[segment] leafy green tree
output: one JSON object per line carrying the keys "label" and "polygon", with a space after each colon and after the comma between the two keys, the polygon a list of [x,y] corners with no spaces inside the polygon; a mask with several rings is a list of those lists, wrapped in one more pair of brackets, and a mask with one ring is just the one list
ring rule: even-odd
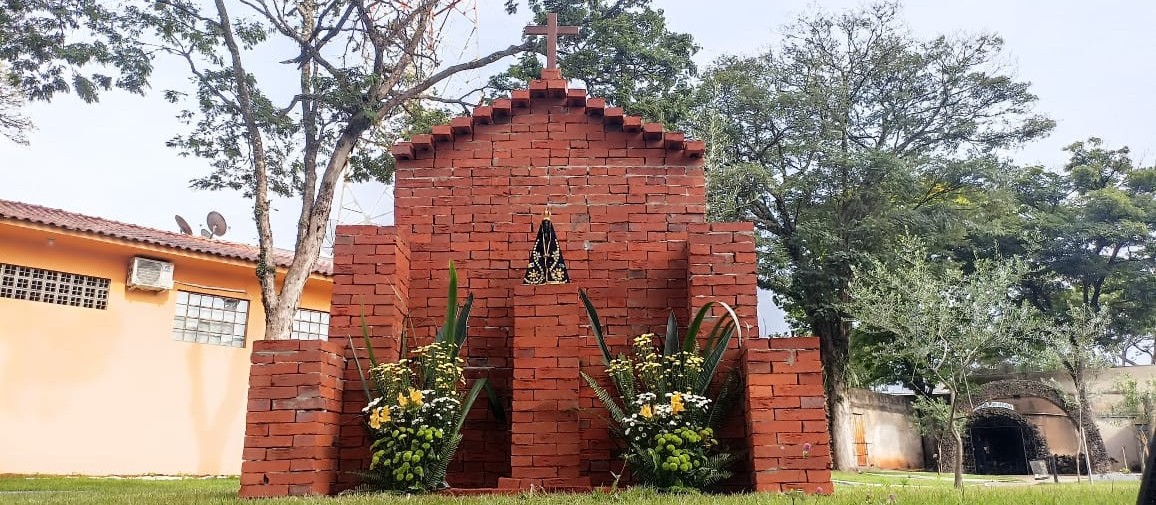
{"label": "leafy green tree", "polygon": [[[168,91],[166,98],[190,105],[181,115],[191,129],[169,142],[183,154],[209,159],[214,171],[193,183],[206,189],[237,188],[253,198],[260,250],[257,270],[266,317],[266,339],[289,338],[293,314],[306,281],[317,260],[338,185],[348,176],[387,177],[393,166],[388,149],[399,132],[381,127],[420,107],[419,97],[457,72],[479,68],[532,47],[524,42],[473,60],[445,66],[437,57],[437,31],[454,12],[454,0],[380,1],[215,0],[208,3],[185,0],[162,0],[148,6],[129,7],[127,12],[156,39],[157,49],[184,62],[195,90],[190,94]],[[298,197],[300,206],[293,262],[280,274],[271,259],[273,244],[269,198],[274,194]]]}
{"label": "leafy green tree", "polygon": [[23,94],[3,78],[8,74],[4,64],[0,63],[0,134],[16,144],[28,144],[27,132],[35,127],[23,112],[25,101]]}
{"label": "leafy green tree", "polygon": [[855,343],[851,347],[847,374],[849,386],[859,388],[876,388],[898,384],[910,390],[918,397],[933,397],[936,384],[933,378],[925,376],[915,363],[900,356],[894,355],[888,351],[894,344],[894,336],[887,332],[870,331],[860,327],[853,330],[851,340]]}
{"label": "leafy green tree", "polygon": [[963,448],[961,430],[966,413],[959,410],[960,395],[964,393],[973,372],[984,363],[986,357],[1005,349],[1018,347],[1035,326],[1034,309],[1028,305],[1019,303],[1013,297],[1027,266],[1020,260],[977,260],[966,274],[962,265],[950,260],[937,261],[922,242],[904,238],[894,261],[869,260],[849,285],[850,302],[845,308],[863,325],[873,330],[890,332],[895,338],[893,345],[881,350],[911,363],[923,374],[933,379],[949,391],[947,401],[940,398],[923,399],[921,411],[946,428],[954,444],[951,451],[941,449],[940,454],[951,454],[955,488],[962,487]]}
{"label": "leafy green tree", "polygon": [[1098,137],[1066,146],[1071,158],[1060,174],[1033,167],[1025,172],[1019,182],[1021,209],[1017,214],[1024,217],[1023,231],[1015,232],[1021,237],[1023,250],[1033,258],[1035,271],[1027,280],[1027,298],[1048,316],[1062,320],[1069,311],[1082,307],[1095,313],[1105,312],[1111,324],[1096,340],[1098,347],[1117,349],[1117,363],[1133,365],[1138,350],[1153,356],[1152,331],[1156,324],[1156,269],[1151,265],[1156,253],[1156,167],[1138,167],[1130,157],[1128,148],[1107,149]]}
{"label": "leafy green tree", "polygon": [[843,304],[854,301],[848,288],[856,267],[893,251],[895,238],[905,232],[923,235],[935,250],[944,250],[990,220],[985,214],[1006,208],[1006,202],[992,200],[991,188],[1000,185],[1007,169],[991,155],[994,150],[1014,146],[1047,133],[1054,123],[1032,112],[1036,99],[1025,82],[1015,80],[1001,63],[1002,39],[993,35],[915,39],[901,22],[896,4],[883,3],[843,13],[805,16],[785,29],[782,44],[759,56],[721,58],[705,73],[687,129],[708,142],[708,209],[712,220],[753,220],[758,231],[760,286],[772,290],[797,329],[820,336],[837,467],[854,468],[853,441],[844,393],[853,326]]}
{"label": "leafy green tree", "polygon": [[[581,26],[579,36],[560,37],[558,41],[558,65],[565,77],[582,83],[591,96],[606,98],[611,104],[622,107],[629,113],[673,125],[679,123],[686,114],[696,68],[691,58],[699,49],[690,34],[674,33],[667,28],[664,13],[661,9],[652,9],[650,0],[527,0],[538,24],[544,24],[547,12],[557,12],[560,24]],[[517,63],[489,81],[486,92],[501,94],[512,89],[524,88],[529,80],[537,78],[542,67],[537,55],[544,52],[544,41],[536,40],[532,51],[523,54]],[[516,11],[516,2],[507,2],[508,10]]]}
{"label": "leafy green tree", "polygon": [[3,0],[0,5],[0,61],[9,65],[9,72],[4,77],[8,84],[33,100],[49,100],[58,93],[71,91],[87,103],[97,101],[100,92],[116,87],[140,94],[146,89],[152,66],[150,54],[139,38],[140,28],[135,19],[105,2],[98,0]]}
{"label": "leafy green tree", "polygon": [[1091,469],[1107,470],[1107,454],[1100,431],[1091,417],[1089,398],[1089,382],[1097,372],[1111,365],[1106,355],[1111,352],[1111,348],[1105,348],[1102,344],[1108,332],[1110,319],[1106,312],[1097,312],[1085,305],[1077,305],[1042,325],[1038,333],[1042,338],[1043,363],[1054,368],[1059,368],[1066,372],[1075,387],[1075,401],[1078,409],[1076,422],[1086,466]]}

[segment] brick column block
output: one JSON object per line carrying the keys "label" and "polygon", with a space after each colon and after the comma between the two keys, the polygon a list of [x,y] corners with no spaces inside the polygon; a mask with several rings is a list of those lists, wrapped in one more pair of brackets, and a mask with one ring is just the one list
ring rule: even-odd
{"label": "brick column block", "polygon": [[826,407],[817,337],[764,339],[748,341],[742,356],[742,365],[746,378],[746,412],[749,461],[752,472],[752,486],[755,491],[777,492],[798,489],[810,493],[826,494],[833,491],[830,471],[831,461]]}
{"label": "brick column block", "polygon": [[337,342],[280,340],[254,342],[249,386],[240,493],[240,497],[268,497],[298,495],[326,495],[332,493],[335,480],[337,449],[345,360],[343,356],[344,346]]}
{"label": "brick column block", "polygon": [[504,488],[523,489],[533,486],[556,490],[590,488],[590,477],[580,475],[581,463],[580,419],[578,415],[580,380],[579,358],[584,341],[585,331],[577,324],[582,310],[575,285],[518,285],[514,291],[514,329],[512,341],[513,358],[511,440],[511,471],[509,479],[501,479],[499,485]]}
{"label": "brick column block", "polygon": [[[693,223],[688,225],[687,298],[691,318],[706,303],[711,301],[724,302],[732,306],[739,317],[744,339],[753,339],[759,336],[757,317],[757,265],[753,223],[738,222],[734,223]],[[722,309],[715,309],[713,315],[722,316]],[[737,340],[733,345],[738,346]]]}
{"label": "brick column block", "polygon": [[396,359],[395,338],[403,332],[405,316],[409,311],[410,261],[411,252],[407,240],[392,226],[345,225],[336,227],[334,251],[334,284],[331,306],[330,336],[333,341],[346,341],[349,336],[360,342],[363,315],[374,341],[374,346],[382,359]]}
{"label": "brick column block", "polygon": [[[360,376],[354,356],[359,358],[362,369],[366,370],[370,365],[364,343],[362,322],[363,318],[377,358],[382,361],[393,361],[399,358],[398,338],[405,330],[405,319],[410,309],[411,251],[405,236],[392,226],[352,225],[336,227],[334,251],[334,285],[331,305],[330,340],[340,345],[346,362],[342,377],[350,384],[359,384]],[[360,411],[368,402],[360,386],[348,388],[341,398],[339,444],[336,492],[359,484],[356,472],[368,470],[370,454],[368,434]]]}

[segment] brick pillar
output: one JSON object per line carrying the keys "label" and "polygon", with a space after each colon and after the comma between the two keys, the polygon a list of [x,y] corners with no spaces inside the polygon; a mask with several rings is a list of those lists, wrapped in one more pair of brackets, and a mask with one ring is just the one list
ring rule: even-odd
{"label": "brick pillar", "polygon": [[[383,362],[399,359],[398,337],[404,330],[405,317],[409,310],[410,261],[411,253],[407,242],[393,226],[352,225],[336,227],[334,253],[334,285],[331,306],[330,341],[341,345],[346,361],[343,378],[351,387],[346,388],[341,400],[338,466],[336,492],[359,485],[358,473],[369,469],[370,443],[361,410],[367,403],[354,355],[358,356],[363,371],[370,366],[363,338],[362,315],[365,320],[376,357]],[[354,349],[348,349],[351,336]]]}
{"label": "brick pillar", "polygon": [[511,439],[511,477],[499,480],[500,488],[525,489],[533,486],[556,490],[589,489],[590,477],[580,475],[580,419],[578,414],[580,382],[579,357],[585,334],[578,324],[581,308],[575,285],[517,285],[514,294],[514,331],[512,341],[513,361]]}
{"label": "brick pillar", "polygon": [[[746,377],[746,416],[753,490],[758,491],[778,492],[799,489],[809,493],[829,493],[833,491],[830,468],[831,463],[827,415],[817,337],[749,340],[742,357],[742,364]],[[805,454],[805,444],[811,444]]]}
{"label": "brick pillar", "polygon": [[[718,373],[718,381],[733,367],[741,367],[741,344],[758,337],[757,312],[756,258],[753,224],[740,222],[736,223],[688,223],[687,256],[687,292],[689,317],[693,317],[702,306],[711,301],[728,303],[739,317],[743,343],[736,337],[731,342]],[[723,424],[719,436],[724,445],[736,450],[747,445],[745,413],[736,408]],[[744,491],[750,489],[750,474],[749,461],[738,461],[733,465],[734,477],[719,484],[720,489],[728,491]],[[728,317],[723,309],[715,307],[710,314],[715,318]],[[701,330],[703,338],[708,334],[713,322],[708,321]]]}
{"label": "brick pillar", "polygon": [[[708,301],[725,302],[733,307],[740,319],[743,337],[747,339],[758,338],[757,313],[757,265],[753,223],[736,222],[732,223],[693,223],[688,225],[688,260],[687,293],[691,318]],[[717,316],[723,315],[722,310],[717,309],[712,312]]]}
{"label": "brick pillar", "polygon": [[356,341],[362,336],[361,319],[363,314],[375,340],[374,346],[382,359],[396,359],[396,355],[389,354],[403,328],[404,319],[409,310],[410,250],[407,242],[392,226],[345,225],[336,227],[334,253],[334,284],[331,306],[330,341],[347,341],[347,337],[352,336]]}
{"label": "brick pillar", "polygon": [[281,340],[277,341],[256,341],[253,346],[240,493],[240,497],[267,497],[297,495],[326,495],[332,493],[335,479],[338,434],[344,369],[343,346],[336,342]]}

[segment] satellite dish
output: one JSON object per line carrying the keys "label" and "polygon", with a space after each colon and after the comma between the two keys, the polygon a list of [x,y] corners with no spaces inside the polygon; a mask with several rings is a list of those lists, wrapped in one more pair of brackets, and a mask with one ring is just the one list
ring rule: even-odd
{"label": "satellite dish", "polygon": [[213,237],[213,233],[208,230],[201,228],[200,233],[203,238],[210,239]]}
{"label": "satellite dish", "polygon": [[227,223],[224,217],[218,211],[212,211],[208,213],[206,220],[207,225],[212,234],[216,236],[223,236],[227,231]]}
{"label": "satellite dish", "polygon": [[192,229],[188,223],[183,217],[179,215],[175,215],[175,219],[179,227],[182,234],[192,235]]}

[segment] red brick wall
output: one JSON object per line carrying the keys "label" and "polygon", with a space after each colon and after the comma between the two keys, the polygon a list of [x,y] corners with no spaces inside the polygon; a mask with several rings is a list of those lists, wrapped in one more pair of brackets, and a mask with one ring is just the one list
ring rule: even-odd
{"label": "red brick wall", "polygon": [[[471,292],[476,298],[465,350],[468,377],[488,376],[506,404],[507,420],[495,420],[479,400],[463,432],[464,441],[447,480],[456,487],[494,487],[504,477],[520,488],[522,479],[579,479],[554,482],[605,484],[621,471],[596,396],[579,378],[579,370],[603,379],[602,360],[576,293],[584,287],[603,318],[611,347],[627,352],[631,338],[646,332],[662,333],[671,309],[684,329],[691,312],[709,300],[722,300],[735,307],[746,339],[757,336],[754,231],[749,223],[705,223],[705,180],[702,168],[703,145],[613,109],[556,79],[547,79],[443,126],[396,147],[395,227],[339,226],[335,252],[335,282],[330,337],[335,344],[347,343],[346,336],[360,337],[360,314],[365,313],[381,358],[397,357],[394,343],[403,328],[413,328],[412,345],[428,342],[444,317],[449,261],[455,261],[460,279],[459,297]],[[355,352],[346,348],[339,437],[339,464],[335,490],[354,485],[352,472],[364,469],[369,454],[360,409],[364,404],[352,353],[366,359],[362,343],[355,341]],[[571,278],[570,284],[550,286],[521,285],[538,224],[549,210]],[[749,424],[739,416],[723,434],[741,447]],[[729,355],[731,366],[744,367],[736,338]],[[741,488],[755,482],[745,474],[735,477]]]}
{"label": "red brick wall", "polygon": [[337,462],[337,441],[340,419],[344,344],[336,342],[290,340],[286,341],[255,341],[252,354],[240,496],[245,497],[332,494]]}
{"label": "red brick wall", "polygon": [[[829,493],[833,491],[830,470],[831,460],[821,365],[817,337],[765,339],[748,342],[742,360],[746,381],[746,413],[751,483],[756,491],[785,491],[800,489],[810,493]],[[812,446],[805,454],[805,446],[808,442]]]}
{"label": "red brick wall", "polygon": [[[505,398],[511,395],[508,378],[512,365],[515,290],[521,285],[536,231],[545,211],[550,212],[569,271],[571,294],[586,288],[617,343],[624,344],[631,335],[660,330],[672,307],[685,322],[687,299],[687,245],[689,225],[705,222],[705,183],[700,158],[682,148],[686,145],[660,131],[648,141],[640,120],[621,116],[621,110],[598,108],[598,102],[559,97],[527,99],[517,92],[513,101],[500,101],[486,114],[476,114],[467,134],[464,127],[414,139],[412,160],[398,160],[395,193],[397,230],[406,234],[411,248],[410,314],[419,332],[428,339],[444,311],[448,261],[455,260],[463,288],[476,296],[467,351],[470,366],[499,371],[495,385]],[[463,457],[487,469],[482,485],[491,486],[509,467],[509,439],[495,439],[462,446]],[[610,469],[602,463],[598,466],[608,478]]]}
{"label": "red brick wall", "polygon": [[588,351],[585,340],[586,330],[578,325],[583,311],[572,285],[524,285],[516,287],[514,296],[513,369],[512,385],[510,480],[501,482],[504,487],[529,488],[530,484],[547,485],[552,488],[589,487],[591,482],[582,465],[582,450],[585,437],[581,430],[583,413],[579,411],[579,356]]}

